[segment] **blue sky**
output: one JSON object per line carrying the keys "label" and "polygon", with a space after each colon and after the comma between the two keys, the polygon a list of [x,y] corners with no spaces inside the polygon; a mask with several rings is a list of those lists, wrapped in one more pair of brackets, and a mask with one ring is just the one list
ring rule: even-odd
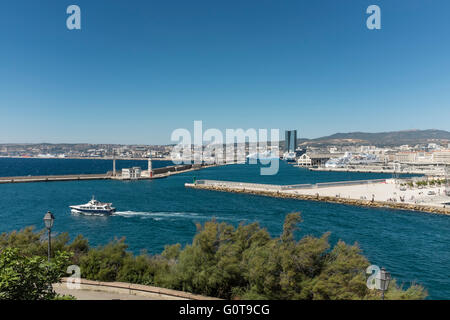
{"label": "blue sky", "polygon": [[[363,131],[371,132],[433,128],[450,130],[450,17],[450,4],[449,0],[367,1],[363,0],[329,1],[248,0],[132,1],[70,0],[40,1],[1,0],[0,12],[0,142],[73,142],[147,144],[170,143],[170,133],[177,128],[193,129],[193,120],[203,120],[203,128],[261,128],[298,129],[300,137],[313,138],[338,132]],[[70,31],[66,28],[66,8],[71,4],[79,5],[82,12],[82,30]],[[373,3],[381,7],[382,30],[366,29],[366,8]]]}

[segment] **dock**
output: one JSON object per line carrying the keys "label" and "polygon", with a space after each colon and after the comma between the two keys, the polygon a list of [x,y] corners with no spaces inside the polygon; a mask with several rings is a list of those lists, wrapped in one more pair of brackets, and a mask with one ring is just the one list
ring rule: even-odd
{"label": "dock", "polygon": [[[337,203],[357,206],[374,207],[384,207],[397,209],[450,215],[450,197],[445,195],[445,187],[432,187],[425,189],[419,189],[415,188],[404,190],[400,188],[400,180],[388,179],[377,179],[375,180],[345,181],[312,184],[282,185],[261,184],[229,181],[207,180],[198,180],[193,183],[186,183],[185,187],[190,188],[226,192],[247,194],[280,198]],[[428,191],[434,192],[433,196],[428,196]]]}

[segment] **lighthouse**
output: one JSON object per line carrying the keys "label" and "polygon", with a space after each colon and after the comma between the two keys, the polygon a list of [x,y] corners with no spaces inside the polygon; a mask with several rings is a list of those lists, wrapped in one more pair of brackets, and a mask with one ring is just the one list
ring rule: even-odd
{"label": "lighthouse", "polygon": [[116,163],[115,152],[114,150],[113,157],[113,176],[116,176]]}
{"label": "lighthouse", "polygon": [[152,163],[151,156],[148,160],[148,174],[150,178],[151,178],[153,174],[152,169]]}

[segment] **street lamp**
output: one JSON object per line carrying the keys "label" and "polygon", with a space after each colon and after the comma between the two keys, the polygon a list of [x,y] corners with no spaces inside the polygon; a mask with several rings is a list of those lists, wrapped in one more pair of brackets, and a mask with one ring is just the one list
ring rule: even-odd
{"label": "street lamp", "polygon": [[385,268],[381,268],[381,269],[376,278],[376,286],[382,293],[382,300],[384,300],[384,294],[388,289],[391,278],[391,277],[390,273],[385,270]]}
{"label": "street lamp", "polygon": [[45,215],[43,219],[46,227],[48,231],[48,262],[50,262],[51,246],[51,229],[53,226],[54,221],[55,219],[53,215],[49,210]]}

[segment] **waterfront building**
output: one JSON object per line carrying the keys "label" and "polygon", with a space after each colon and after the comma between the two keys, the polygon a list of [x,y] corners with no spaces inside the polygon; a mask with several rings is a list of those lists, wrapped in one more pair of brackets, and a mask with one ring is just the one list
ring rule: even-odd
{"label": "waterfront building", "polygon": [[395,161],[397,162],[404,163],[425,164],[432,164],[434,163],[433,158],[433,153],[429,152],[418,152],[410,151],[408,152],[398,152],[395,156]]}
{"label": "waterfront building", "polygon": [[300,166],[304,167],[308,167],[312,166],[312,161],[310,157],[307,153],[305,153],[299,157],[297,161],[297,165]]}
{"label": "waterfront building", "polygon": [[445,150],[437,151],[433,152],[432,155],[433,163],[440,164],[450,164],[450,148],[449,150]]}
{"label": "waterfront building", "polygon": [[343,156],[343,154],[330,154],[322,153],[324,154],[319,153],[315,154],[307,153],[305,153],[299,157],[297,161],[297,165],[299,166],[306,167],[319,167],[324,166],[326,162],[332,158]]}
{"label": "waterfront building", "polygon": [[141,177],[141,168],[139,167],[135,167],[131,168],[126,168],[122,169],[122,176],[121,174],[122,179],[137,179]]}

